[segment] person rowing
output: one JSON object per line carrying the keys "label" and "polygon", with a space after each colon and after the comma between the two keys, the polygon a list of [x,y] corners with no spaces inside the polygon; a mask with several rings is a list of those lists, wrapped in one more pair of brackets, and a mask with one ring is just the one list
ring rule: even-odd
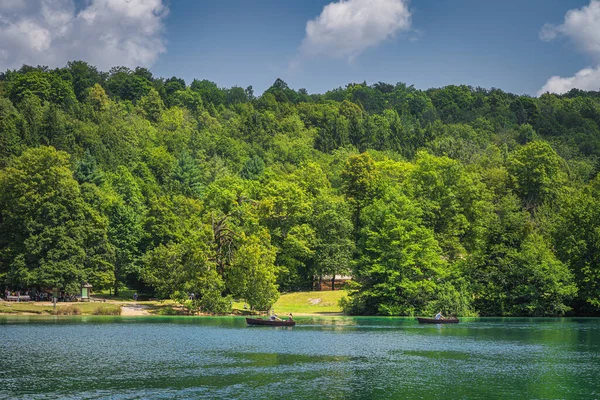
{"label": "person rowing", "polygon": [[441,313],[441,311],[439,312],[435,315],[435,319],[438,320],[443,320],[444,318],[444,317]]}
{"label": "person rowing", "polygon": [[270,316],[269,320],[272,321],[281,321],[281,320],[277,315],[277,314],[273,312],[274,313]]}

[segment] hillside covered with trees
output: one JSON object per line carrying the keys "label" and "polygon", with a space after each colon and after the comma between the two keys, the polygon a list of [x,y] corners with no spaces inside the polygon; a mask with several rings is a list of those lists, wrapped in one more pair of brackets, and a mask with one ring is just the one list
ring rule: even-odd
{"label": "hillside covered with trees", "polygon": [[352,314],[410,315],[443,312],[462,315],[533,316],[600,315],[600,92],[572,91],[565,95],[519,96],[493,89],[451,86],[423,91],[401,83],[352,84],[319,95],[291,89],[279,79],[260,97],[249,87],[221,88],[211,81],[155,78],[148,69],[116,67],[105,73],[77,60],[60,69],[24,67],[0,75],[0,286],[16,289],[60,287],[74,293],[85,280],[96,288],[112,288],[116,293],[126,287],[164,298],[184,299],[194,292],[196,306],[210,312],[229,312],[232,298],[243,298],[255,309],[269,308],[281,292],[308,289],[322,277],[345,273],[353,276],[345,311]]}

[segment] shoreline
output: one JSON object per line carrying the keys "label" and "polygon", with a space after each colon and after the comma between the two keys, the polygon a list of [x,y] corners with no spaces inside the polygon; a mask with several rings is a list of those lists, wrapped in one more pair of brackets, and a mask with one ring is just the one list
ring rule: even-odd
{"label": "shoreline", "polygon": [[[56,308],[75,307],[79,309],[84,308],[80,314],[53,314],[53,303],[49,302],[12,302],[0,301],[0,316],[84,316],[97,315],[89,312],[89,309],[98,308],[108,305],[111,306],[118,306],[122,309],[120,315],[110,315],[113,316],[120,316],[133,317],[137,316],[150,317],[167,317],[171,316],[188,317],[264,317],[264,315],[256,314],[247,314],[240,312],[221,315],[205,314],[204,313],[192,314],[179,313],[173,314],[161,314],[158,310],[165,307],[179,308],[179,306],[165,305],[158,305],[154,302],[108,301],[102,302],[65,302],[57,303]],[[324,312],[292,312],[294,316],[309,317],[346,316],[341,312],[322,311]],[[22,310],[7,311],[4,309],[14,307],[17,308],[25,308]],[[284,312],[279,312],[279,314],[284,314]],[[39,311],[35,309],[39,307]]]}

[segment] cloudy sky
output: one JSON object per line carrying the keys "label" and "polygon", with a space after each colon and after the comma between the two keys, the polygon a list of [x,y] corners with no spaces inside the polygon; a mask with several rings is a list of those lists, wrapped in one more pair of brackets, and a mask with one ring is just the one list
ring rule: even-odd
{"label": "cloudy sky", "polygon": [[454,84],[501,88],[514,93],[536,95],[547,91],[562,93],[574,87],[589,90],[600,90],[600,0],[344,0],[338,1],[316,0],[223,0],[215,1],[193,0],[0,0],[0,70],[19,68],[22,64],[64,66],[68,60],[84,59],[104,70],[116,65],[149,67],[157,77],[179,76],[189,82],[194,78],[213,80],[222,86],[253,86],[259,94],[279,76],[295,89],[303,87],[313,94],[354,82],[404,82],[422,89]]}

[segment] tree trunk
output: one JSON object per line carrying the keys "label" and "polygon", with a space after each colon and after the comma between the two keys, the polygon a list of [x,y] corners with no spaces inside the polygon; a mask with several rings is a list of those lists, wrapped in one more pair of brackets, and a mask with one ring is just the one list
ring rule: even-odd
{"label": "tree trunk", "polygon": [[331,290],[334,291],[335,289],[334,285],[335,283],[335,274],[333,274],[331,281]]}
{"label": "tree trunk", "polygon": [[323,290],[322,289],[322,275],[319,275],[318,290],[319,291]]}

